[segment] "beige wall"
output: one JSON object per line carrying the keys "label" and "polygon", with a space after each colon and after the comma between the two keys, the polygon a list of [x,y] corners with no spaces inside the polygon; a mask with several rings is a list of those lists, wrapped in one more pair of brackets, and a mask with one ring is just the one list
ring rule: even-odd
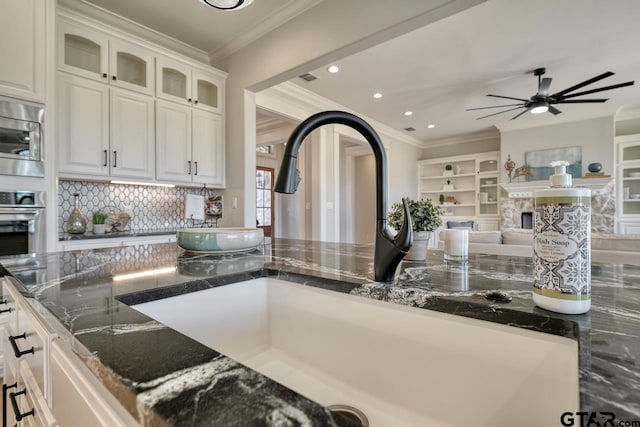
{"label": "beige wall", "polygon": [[[604,173],[614,175],[614,121],[613,116],[605,117],[526,129],[501,132],[501,164],[505,163],[509,154],[517,167],[524,165],[524,152],[554,148],[578,146],[582,146],[582,157],[583,175],[587,172],[588,163],[598,162],[602,164]],[[501,182],[508,182],[507,172],[501,168],[502,173]]]}
{"label": "beige wall", "polygon": [[355,243],[363,244],[374,243],[375,239],[376,204],[375,195],[375,159],[373,155],[358,156],[355,161],[355,208],[353,214],[356,220],[354,237]]}
{"label": "beige wall", "polygon": [[500,151],[500,136],[495,136],[497,137],[486,139],[482,139],[460,143],[435,146],[426,148],[422,150],[420,159],[430,159],[470,154],[496,151]]}

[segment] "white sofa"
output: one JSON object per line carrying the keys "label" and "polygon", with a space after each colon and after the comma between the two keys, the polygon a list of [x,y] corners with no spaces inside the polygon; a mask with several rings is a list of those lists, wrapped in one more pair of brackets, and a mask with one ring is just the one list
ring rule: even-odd
{"label": "white sofa", "polygon": [[[469,236],[469,253],[482,253],[500,255],[526,256],[531,257],[533,253],[533,230],[521,229],[506,229],[502,231],[486,231],[482,232],[470,231]],[[609,262],[633,264],[640,265],[640,235],[612,234],[592,233],[591,240],[592,260],[598,262]],[[441,249],[445,246],[441,238],[437,245]]]}

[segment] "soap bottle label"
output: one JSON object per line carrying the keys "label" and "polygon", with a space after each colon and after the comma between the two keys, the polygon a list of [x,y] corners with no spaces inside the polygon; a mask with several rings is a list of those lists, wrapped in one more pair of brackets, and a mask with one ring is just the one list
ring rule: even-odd
{"label": "soap bottle label", "polygon": [[581,301],[590,299],[590,218],[591,212],[590,197],[578,196],[563,196],[561,197],[539,197],[535,199],[534,226],[534,292],[540,295],[565,300]]}

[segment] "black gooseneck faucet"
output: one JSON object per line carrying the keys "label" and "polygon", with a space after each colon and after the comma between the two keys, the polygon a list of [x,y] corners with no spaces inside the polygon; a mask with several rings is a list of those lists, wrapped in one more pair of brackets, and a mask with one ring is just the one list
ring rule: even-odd
{"label": "black gooseneck faucet", "polygon": [[297,189],[301,177],[297,168],[297,154],[304,139],[316,128],[329,124],[341,124],[352,128],[359,132],[368,142],[373,150],[376,163],[376,231],[374,265],[374,272],[375,280],[379,282],[393,282],[396,268],[411,246],[412,242],[412,225],[407,201],[403,198],[404,214],[404,222],[402,228],[395,237],[387,227],[386,215],[387,209],[387,166],[385,150],[379,137],[375,131],[368,123],[358,116],[343,111],[325,111],[313,115],[298,125],[288,139],[281,168],[275,186],[275,192],[293,194]]}

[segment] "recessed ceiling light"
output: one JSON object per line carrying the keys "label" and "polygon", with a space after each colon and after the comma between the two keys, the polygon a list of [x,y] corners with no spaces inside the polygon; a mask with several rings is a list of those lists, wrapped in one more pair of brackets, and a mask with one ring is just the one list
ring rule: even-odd
{"label": "recessed ceiling light", "polygon": [[430,124],[426,127],[429,129],[432,129],[436,127],[434,126],[436,125]]}
{"label": "recessed ceiling light", "polygon": [[373,96],[373,98],[377,99],[382,98],[383,95],[382,94],[378,92],[379,93],[374,93]]}
{"label": "recessed ceiling light", "polygon": [[247,6],[253,2],[253,0],[200,0],[204,3],[215,8],[223,10],[237,10],[243,8]]}
{"label": "recessed ceiling light", "polygon": [[331,73],[336,73],[340,70],[338,66],[334,65],[331,66],[326,69]]}
{"label": "recessed ceiling light", "polygon": [[413,112],[411,111],[405,111],[404,114],[405,116],[409,116],[413,115]]}

